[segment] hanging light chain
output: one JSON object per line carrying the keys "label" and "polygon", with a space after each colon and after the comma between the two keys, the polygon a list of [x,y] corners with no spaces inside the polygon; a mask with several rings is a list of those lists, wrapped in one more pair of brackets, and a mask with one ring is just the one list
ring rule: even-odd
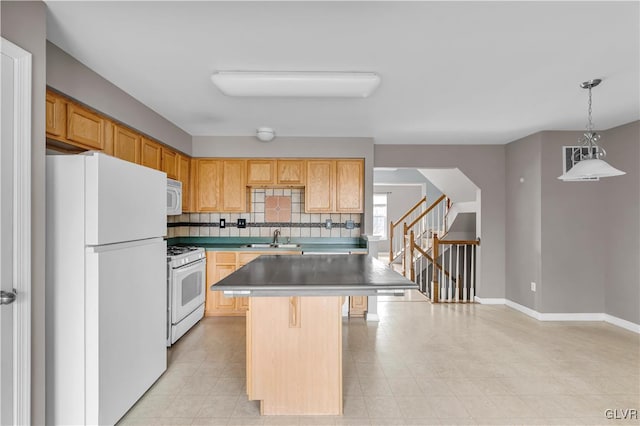
{"label": "hanging light chain", "polygon": [[592,88],[593,87],[589,86],[588,91],[588,123],[587,128],[588,132],[592,132],[593,128],[592,117]]}

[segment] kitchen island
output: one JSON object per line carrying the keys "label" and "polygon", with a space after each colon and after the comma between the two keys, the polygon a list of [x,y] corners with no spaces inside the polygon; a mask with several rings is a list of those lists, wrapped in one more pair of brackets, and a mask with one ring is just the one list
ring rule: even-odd
{"label": "kitchen island", "polygon": [[259,400],[261,413],[265,415],[342,415],[342,310],[343,296],[398,293],[408,289],[417,289],[417,285],[387,267],[381,262],[369,256],[315,255],[305,256],[275,256],[263,255],[217,283],[211,290],[222,291],[227,295],[249,297],[249,308],[246,321],[247,357],[247,392],[249,400]]}

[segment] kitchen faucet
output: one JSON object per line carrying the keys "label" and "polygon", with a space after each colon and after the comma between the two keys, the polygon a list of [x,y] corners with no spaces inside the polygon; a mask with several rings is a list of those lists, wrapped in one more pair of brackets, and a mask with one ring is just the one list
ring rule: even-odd
{"label": "kitchen faucet", "polygon": [[276,229],[274,232],[273,239],[273,244],[278,244],[278,237],[280,234],[280,229]]}

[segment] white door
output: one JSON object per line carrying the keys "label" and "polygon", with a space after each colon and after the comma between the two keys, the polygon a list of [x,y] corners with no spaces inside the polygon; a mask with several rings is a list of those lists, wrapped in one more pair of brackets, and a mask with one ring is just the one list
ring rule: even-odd
{"label": "white door", "polygon": [[31,82],[31,54],[2,38],[1,43],[1,77],[0,96],[1,102],[0,135],[0,343],[0,425],[30,424],[30,288],[30,234],[30,210]]}

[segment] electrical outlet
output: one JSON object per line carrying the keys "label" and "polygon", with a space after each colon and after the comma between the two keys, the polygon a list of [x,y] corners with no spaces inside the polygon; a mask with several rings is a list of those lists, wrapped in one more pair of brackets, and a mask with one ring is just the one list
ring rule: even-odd
{"label": "electrical outlet", "polygon": [[225,228],[226,226],[226,220],[221,218],[219,222],[219,228]]}
{"label": "electrical outlet", "polygon": [[536,284],[535,282],[531,282],[531,290],[532,292],[536,292]]}
{"label": "electrical outlet", "polygon": [[354,221],[352,220],[346,220],[345,223],[345,228],[348,229],[354,229],[355,227]]}
{"label": "electrical outlet", "polygon": [[246,219],[238,219],[237,222],[237,227],[241,229],[244,228],[246,228]]}

